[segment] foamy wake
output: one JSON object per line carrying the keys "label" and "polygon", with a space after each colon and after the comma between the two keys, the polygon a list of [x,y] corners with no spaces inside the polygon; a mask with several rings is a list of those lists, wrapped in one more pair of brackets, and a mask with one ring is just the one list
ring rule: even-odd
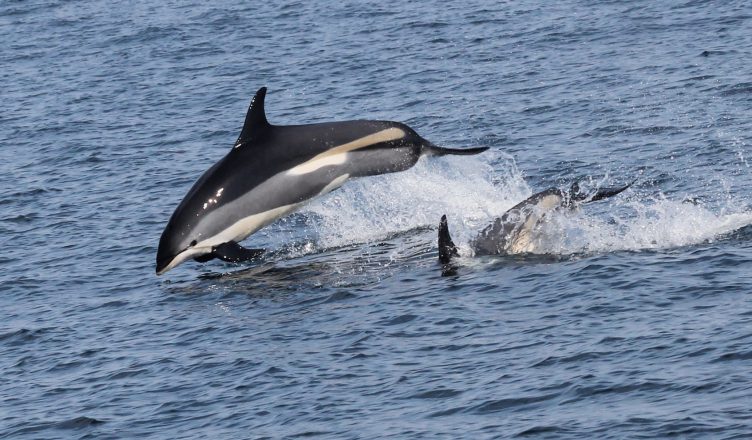
{"label": "foamy wake", "polygon": [[701,206],[659,198],[637,201],[613,202],[617,214],[598,215],[588,212],[587,208],[573,213],[561,213],[542,226],[536,241],[536,253],[569,254],[581,252],[588,253],[596,253],[625,250],[663,249],[691,245],[711,241],[720,236],[727,234],[752,223],[752,213],[744,212],[718,215]]}
{"label": "foamy wake", "polygon": [[[309,220],[307,227],[316,234],[316,248],[338,247],[358,243],[367,243],[386,239],[398,233],[425,227],[435,228],[442,214],[446,214],[455,241],[464,255],[473,254],[468,243],[480,230],[505,211],[533,193],[510,156],[490,152],[480,156],[421,159],[416,166],[405,172],[353,180],[340,189],[306,207],[303,212]],[[716,214],[702,206],[665,199],[659,194],[647,195],[630,191],[611,200],[587,205],[578,211],[557,213],[537,229],[534,252],[550,254],[599,253],[612,251],[669,248],[707,242],[752,223],[752,211]],[[490,161],[489,154],[497,154]]]}

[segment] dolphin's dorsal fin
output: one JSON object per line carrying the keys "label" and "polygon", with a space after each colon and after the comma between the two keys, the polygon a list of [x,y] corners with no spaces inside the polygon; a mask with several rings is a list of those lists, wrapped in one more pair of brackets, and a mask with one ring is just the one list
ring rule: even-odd
{"label": "dolphin's dorsal fin", "polygon": [[264,101],[266,93],[266,87],[261,87],[256,93],[251,102],[245,120],[244,125],[234,147],[240,146],[252,140],[265,131],[270,125],[267,120],[264,107]]}
{"label": "dolphin's dorsal fin", "polygon": [[449,232],[446,215],[441,216],[438,234],[439,262],[443,264],[448,264],[452,257],[459,255],[456,245],[453,242]]}

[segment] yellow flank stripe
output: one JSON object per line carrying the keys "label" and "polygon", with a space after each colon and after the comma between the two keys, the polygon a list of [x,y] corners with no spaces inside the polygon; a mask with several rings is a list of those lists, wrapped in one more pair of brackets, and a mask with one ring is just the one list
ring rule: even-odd
{"label": "yellow flank stripe", "polygon": [[400,139],[405,136],[405,132],[401,129],[394,127],[389,128],[332,148],[315,156],[304,163],[297,166],[287,172],[292,175],[299,175],[308,173],[316,170],[324,166],[331,165],[341,164],[345,162],[345,154],[351,151],[373,145],[379,143]]}

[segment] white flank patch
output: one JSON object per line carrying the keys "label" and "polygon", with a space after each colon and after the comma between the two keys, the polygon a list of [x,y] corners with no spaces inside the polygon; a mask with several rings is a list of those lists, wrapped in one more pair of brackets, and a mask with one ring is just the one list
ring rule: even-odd
{"label": "white flank patch", "polygon": [[288,175],[300,175],[309,173],[330,165],[339,165],[346,162],[348,152],[383,142],[400,139],[405,136],[405,132],[400,128],[392,127],[332,148],[315,156],[309,160],[287,171]]}

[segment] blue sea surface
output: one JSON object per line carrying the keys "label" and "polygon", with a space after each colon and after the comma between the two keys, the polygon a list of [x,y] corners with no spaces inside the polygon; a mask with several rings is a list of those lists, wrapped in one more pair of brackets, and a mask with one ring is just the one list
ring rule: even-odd
{"label": "blue sea surface", "polygon": [[[19,1],[0,2],[0,247],[0,438],[23,439],[449,438],[619,439],[623,438],[752,439],[752,7],[747,1],[543,1],[295,2]],[[491,150],[479,156],[425,158],[409,171],[354,180],[251,236],[244,244],[271,250],[260,264],[186,263],[159,277],[154,274],[157,241],[173,210],[201,173],[226,154],[239,133],[252,93],[267,85],[266,113],[274,125],[359,119],[403,121],[435,144],[455,148],[488,146]],[[470,242],[476,233],[504,211],[535,192],[580,181],[589,190],[633,181],[636,185],[615,198],[552,216],[537,232],[533,253],[503,257],[474,257]],[[461,254],[455,275],[444,276],[437,261],[436,228],[444,213]]]}

